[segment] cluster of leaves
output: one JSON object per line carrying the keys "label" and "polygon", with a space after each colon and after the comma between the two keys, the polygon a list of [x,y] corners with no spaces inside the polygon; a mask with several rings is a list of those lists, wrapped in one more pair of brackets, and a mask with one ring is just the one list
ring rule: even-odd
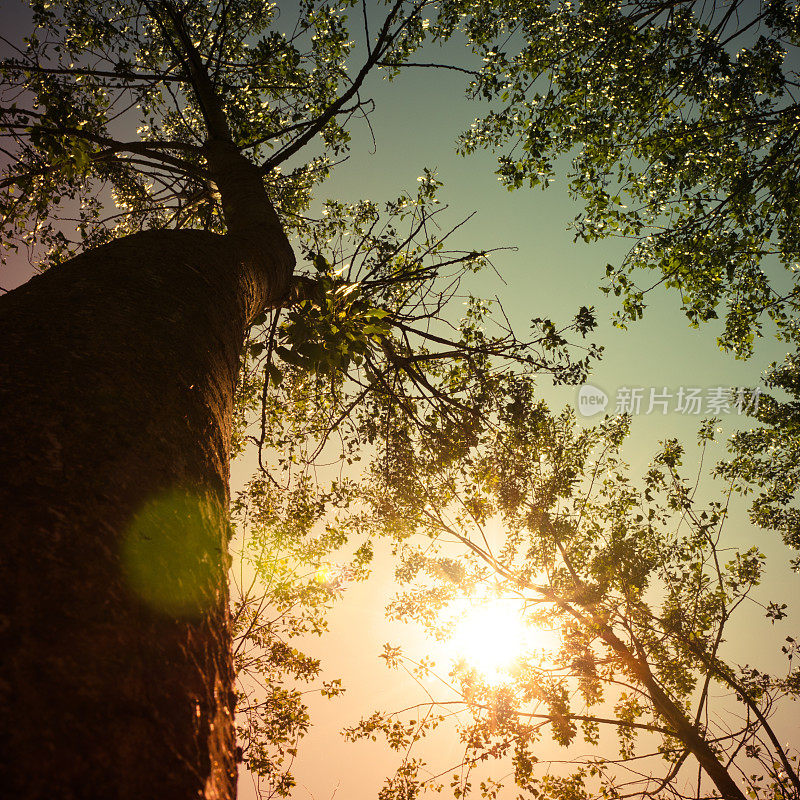
{"label": "cluster of leaves", "polygon": [[[342,568],[353,578],[365,576],[367,543],[377,532],[374,518],[365,515],[362,489],[347,480],[349,467],[372,456],[385,431],[385,419],[398,420],[421,436],[439,413],[455,444],[476,424],[482,395],[509,370],[544,372],[561,381],[581,379],[600,350],[591,344],[577,348],[566,340],[570,333],[583,338],[595,327],[591,310],[582,308],[567,332],[544,319],[534,321],[535,336],[528,342],[519,341],[503,323],[492,334],[487,305],[463,292],[462,280],[489,263],[489,253],[449,249],[446,244],[454,229],[440,230],[436,176],[425,170],[415,196],[406,193],[382,207],[366,201],[351,205],[330,201],[300,242],[314,272],[300,278],[301,301],[255,320],[246,349],[237,400],[237,424],[233,452],[242,452],[249,443],[258,447],[260,469],[243,496],[249,506],[274,509],[262,517],[262,528],[247,527],[250,545],[278,553],[292,565],[285,587],[265,578],[275,574],[275,563],[257,559],[261,606],[244,619],[270,618],[281,608],[283,591],[308,613],[319,614],[320,631],[334,595],[328,596],[295,565],[304,564],[312,571],[321,558],[356,547],[357,567]],[[249,724],[242,732],[260,733],[273,758],[249,759],[250,770],[270,777],[297,746],[270,735],[271,727]],[[239,632],[259,653],[269,649],[267,639],[254,640],[253,628],[287,642],[306,633],[298,617],[290,616],[292,624],[281,631],[260,622]],[[308,530],[325,527],[325,548],[317,553],[308,549]],[[302,679],[287,660],[279,664],[295,682]],[[305,731],[309,720],[298,717],[293,736]],[[451,319],[453,300],[466,302],[458,306],[462,319]],[[347,516],[331,526],[330,513]],[[241,664],[243,680],[249,680],[249,665]],[[330,476],[333,488],[320,489]],[[297,694],[295,709],[304,708]],[[403,461],[395,461],[399,476]]]}
{"label": "cluster of leaves", "polygon": [[[232,608],[235,665],[237,672],[237,729],[242,757],[259,788],[259,797],[289,797],[295,782],[291,770],[301,740],[311,725],[306,698],[310,693],[332,698],[344,691],[341,681],[324,673],[319,660],[305,653],[327,629],[327,613],[351,583],[367,577],[373,549],[360,532],[358,514],[347,512],[355,494],[348,481],[332,480],[326,490],[303,468],[298,469],[299,452],[291,452],[271,474],[256,476],[240,491],[232,506],[232,519],[237,535],[234,541],[239,550],[232,574]],[[284,432],[293,424],[302,424],[298,413],[291,422],[284,421]],[[362,544],[346,548],[351,536]],[[295,437],[297,451],[303,449]]]}
{"label": "cluster of leaves", "polygon": [[[225,223],[218,193],[206,167],[204,145],[208,138],[223,135],[259,169],[290,229],[304,224],[299,214],[308,206],[314,186],[328,176],[335,158],[348,150],[346,123],[355,115],[365,115],[371,104],[357,93],[361,83],[380,58],[390,52],[425,3],[393,3],[365,64],[354,81],[348,74],[352,47],[346,11],[357,3],[305,0],[297,5],[295,23],[281,16],[277,5],[247,0],[204,2],[117,0],[88,4],[80,0],[36,0],[31,4],[36,31],[0,59],[0,136],[8,160],[0,185],[0,231],[7,246],[28,245],[31,262],[44,268],[111,239],[147,228],[199,227],[224,233]],[[199,99],[193,59],[207,75],[220,110],[219,130],[209,131],[209,111]],[[283,175],[280,166],[313,141],[317,152]]]}
{"label": "cluster of leaves", "polygon": [[659,282],[679,291],[687,317],[695,325],[716,317],[723,305],[726,324],[719,343],[739,356],[749,355],[764,312],[783,324],[791,313],[786,303],[798,294],[793,277],[769,276],[769,265],[780,261],[791,273],[800,256],[796,199],[799,172],[797,74],[790,55],[800,42],[800,18],[795,4],[774,0],[752,7],[743,2],[664,2],[498,3],[455,0],[445,4],[432,34],[445,38],[461,29],[484,64],[470,86],[471,95],[491,103],[491,111],[460,138],[461,153],[487,148],[499,152],[499,177],[509,189],[549,184],[567,156],[573,157],[568,173],[572,193],[585,202],[585,212],[575,219],[576,236],[588,241],[613,235],[631,239],[632,247],[622,266],[608,266],[606,290],[624,298],[619,323],[641,317],[646,299],[637,277],[645,268],[660,272]]}
{"label": "cluster of leaves", "polygon": [[[431,662],[415,663],[390,647],[385,659],[426,679],[428,699],[409,711],[374,714],[348,733],[353,738],[387,735],[390,745],[403,754],[402,774],[385,786],[385,798],[416,797],[424,787],[443,790],[442,780],[419,759],[419,742],[447,718],[455,716],[465,749],[450,786],[460,797],[470,793],[474,775],[481,776],[480,796],[497,797],[503,783],[486,778],[486,762],[510,763],[516,787],[535,796],[570,798],[646,796],[740,797],[735,781],[743,780],[751,797],[794,797],[800,786],[795,752],[782,744],[769,719],[798,694],[798,672],[790,659],[788,675],[775,670],[779,646],[769,668],[738,667],[726,659],[725,632],[745,607],[759,608],[774,622],[785,616],[781,603],[761,604],[756,593],[764,568],[764,556],[754,547],[740,551],[722,545],[732,486],[726,486],[720,500],[699,504],[696,484],[681,473],[682,448],[674,441],[665,442],[639,485],[630,479],[619,452],[628,429],[625,418],[610,418],[593,429],[577,429],[572,411],[556,415],[535,398],[530,381],[506,375],[485,387],[479,420],[456,439],[444,418],[430,419],[423,437],[396,419],[373,471],[367,495],[379,525],[402,556],[397,578],[411,586],[391,607],[398,619],[418,621],[437,639],[449,636],[448,608],[462,598],[502,597],[530,627],[558,630],[560,642],[552,648],[522,652],[502,683],[493,682],[466,661],[456,662],[445,676]],[[559,758],[547,740],[572,749],[579,735],[590,749],[587,756]],[[713,420],[699,432],[704,446],[713,438]]]}
{"label": "cluster of leaves", "polygon": [[[570,324],[559,328],[550,319],[533,319],[531,338],[518,339],[500,313],[489,317],[489,305],[471,296],[462,283],[471,273],[491,265],[490,252],[447,248],[448,240],[460,225],[441,230],[437,222],[446,208],[438,204],[436,175],[426,169],[415,195],[405,194],[381,207],[367,200],[355,204],[327,201],[321,217],[300,231],[301,248],[315,272],[300,276],[298,288],[301,299],[284,310],[257,318],[251,331],[239,400],[239,423],[260,425],[260,432],[250,438],[263,449],[270,431],[280,430],[282,414],[296,402],[295,391],[304,380],[316,386],[317,397],[329,396],[326,412],[317,411],[302,435],[319,439],[318,452],[334,430],[341,439],[341,458],[348,458],[362,443],[374,440],[375,403],[391,403],[399,414],[420,421],[418,407],[446,407],[456,415],[471,402],[464,376],[511,369],[550,375],[555,382],[577,383],[584,379],[602,349],[584,339],[596,326],[592,310],[583,306]],[[451,310],[457,301],[466,305],[466,315],[453,319]],[[246,441],[242,426],[237,441]],[[288,443],[283,439],[275,445],[278,449]],[[355,420],[365,421],[359,430]]]}
{"label": "cluster of leaves", "polygon": [[[759,426],[735,434],[728,445],[733,457],[717,466],[718,474],[736,481],[736,485],[744,494],[757,493],[750,507],[751,520],[761,528],[774,530],[780,533],[786,545],[796,550],[800,549],[800,513],[797,508],[797,492],[800,480],[800,355],[797,348],[800,332],[796,318],[785,326],[782,338],[794,348],[781,363],[773,363],[765,373],[765,385],[768,390],[775,390],[783,395],[765,394],[751,415]],[[800,569],[800,557],[795,556],[791,563],[795,570]]]}

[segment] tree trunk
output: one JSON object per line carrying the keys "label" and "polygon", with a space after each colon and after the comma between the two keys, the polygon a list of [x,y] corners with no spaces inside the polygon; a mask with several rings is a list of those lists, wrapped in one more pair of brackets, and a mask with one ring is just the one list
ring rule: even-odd
{"label": "tree trunk", "polygon": [[130,236],[84,254],[0,298],[0,782],[5,796],[17,798],[177,799],[234,797],[236,776],[232,720],[234,704],[227,587],[228,457],[232,400],[246,324],[269,300],[283,295],[291,273],[291,253],[285,238],[274,243],[281,269],[258,274],[249,244],[198,231],[151,231]]}

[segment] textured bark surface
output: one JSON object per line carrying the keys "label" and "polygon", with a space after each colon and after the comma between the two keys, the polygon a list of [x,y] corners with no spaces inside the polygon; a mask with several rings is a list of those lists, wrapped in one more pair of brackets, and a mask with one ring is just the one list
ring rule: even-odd
{"label": "textured bark surface", "polygon": [[227,239],[195,230],[140,233],[83,255],[0,298],[0,762],[0,782],[4,796],[19,798],[229,798],[235,795],[232,680],[226,578],[229,425],[240,352],[248,318],[265,300],[264,281],[244,273],[243,260]]}

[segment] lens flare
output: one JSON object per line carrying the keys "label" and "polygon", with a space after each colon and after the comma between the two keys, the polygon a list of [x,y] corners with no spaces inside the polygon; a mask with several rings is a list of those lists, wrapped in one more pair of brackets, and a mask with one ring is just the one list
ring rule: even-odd
{"label": "lens flare", "polygon": [[221,549],[222,517],[216,504],[209,498],[176,490],[153,498],[144,505],[131,522],[122,551],[122,567],[129,586],[150,606],[169,615],[194,616],[219,603],[226,570],[225,557]]}

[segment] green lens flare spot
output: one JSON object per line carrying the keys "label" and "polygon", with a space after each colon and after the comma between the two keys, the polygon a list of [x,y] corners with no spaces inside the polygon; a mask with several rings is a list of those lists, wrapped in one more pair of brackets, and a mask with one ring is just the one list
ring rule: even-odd
{"label": "green lens flare spot", "polygon": [[129,585],[148,605],[171,615],[194,615],[216,604],[224,576],[223,559],[221,548],[221,520],[215,501],[179,491],[171,491],[147,502],[132,520],[122,552],[123,569]]}

